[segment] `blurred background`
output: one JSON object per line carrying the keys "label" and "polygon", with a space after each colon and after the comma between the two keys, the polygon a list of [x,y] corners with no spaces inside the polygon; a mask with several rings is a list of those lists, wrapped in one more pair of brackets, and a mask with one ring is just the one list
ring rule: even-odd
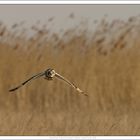
{"label": "blurred background", "polygon": [[[140,69],[140,42],[139,38],[140,34],[140,5],[0,5],[0,96],[0,135],[140,135],[140,82],[140,77],[139,73]],[[57,72],[76,84],[80,88],[86,92],[89,96],[88,98],[79,94],[72,88],[63,82],[56,79],[52,81],[48,81],[41,78],[33,81],[13,93],[7,91],[16,86],[36,73],[44,71],[49,68],[53,68]]]}

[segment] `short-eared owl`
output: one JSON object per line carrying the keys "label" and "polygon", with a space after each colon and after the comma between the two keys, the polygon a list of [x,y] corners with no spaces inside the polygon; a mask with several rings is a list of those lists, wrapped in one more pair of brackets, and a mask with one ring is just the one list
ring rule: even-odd
{"label": "short-eared owl", "polygon": [[9,90],[10,92],[14,91],[18,89],[30,81],[37,78],[44,76],[45,78],[45,79],[49,80],[53,80],[54,76],[55,77],[64,81],[72,87],[74,88],[80,93],[84,94],[86,96],[88,95],[85,93],[80,89],[68,80],[62,76],[60,74],[56,73],[54,69],[49,69],[51,68],[48,69],[43,72],[37,74],[33,76],[24,82],[22,83],[18,86],[14,88]]}

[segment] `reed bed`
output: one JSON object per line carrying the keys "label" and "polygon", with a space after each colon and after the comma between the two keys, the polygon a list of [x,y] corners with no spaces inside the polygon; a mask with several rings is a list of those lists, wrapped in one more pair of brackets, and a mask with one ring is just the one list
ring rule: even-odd
{"label": "reed bed", "polygon": [[[140,17],[132,17],[125,22],[118,20],[109,23],[104,19],[99,23],[95,32],[91,34],[90,39],[87,36],[87,30],[80,31],[75,29],[71,29],[64,33],[62,37],[55,33],[50,35],[49,30],[44,27],[40,29],[34,27],[35,32],[32,37],[27,37],[24,31],[19,31],[16,23],[11,30],[7,29],[2,23],[0,26],[0,96],[0,135],[140,135],[140,73],[140,42],[139,38],[140,34]],[[35,80],[13,93],[7,91],[33,75],[48,68],[54,68],[56,71],[72,81],[89,95],[88,98],[79,94],[73,89],[66,84],[56,79],[52,81],[48,81],[42,78]]]}

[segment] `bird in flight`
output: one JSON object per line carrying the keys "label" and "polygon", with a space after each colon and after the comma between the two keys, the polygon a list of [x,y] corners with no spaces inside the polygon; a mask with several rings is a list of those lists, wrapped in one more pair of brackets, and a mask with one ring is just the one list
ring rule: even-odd
{"label": "bird in flight", "polygon": [[22,83],[18,86],[9,90],[9,92],[12,92],[18,89],[23,86],[29,82],[34,79],[36,79],[43,76],[45,77],[45,79],[49,80],[53,80],[54,76],[55,77],[61,80],[62,80],[78,91],[80,93],[86,96],[88,96],[88,95],[76,86],[74,86],[76,85],[72,83],[68,80],[62,76],[60,74],[56,73],[54,69],[48,68],[50,69],[44,70],[46,71],[37,74],[31,77]]}

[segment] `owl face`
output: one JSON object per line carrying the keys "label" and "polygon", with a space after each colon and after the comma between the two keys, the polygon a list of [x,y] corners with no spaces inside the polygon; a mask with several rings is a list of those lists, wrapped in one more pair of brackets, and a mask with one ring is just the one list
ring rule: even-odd
{"label": "owl face", "polygon": [[55,75],[55,71],[52,69],[47,69],[45,72],[45,77],[49,78],[53,78]]}

